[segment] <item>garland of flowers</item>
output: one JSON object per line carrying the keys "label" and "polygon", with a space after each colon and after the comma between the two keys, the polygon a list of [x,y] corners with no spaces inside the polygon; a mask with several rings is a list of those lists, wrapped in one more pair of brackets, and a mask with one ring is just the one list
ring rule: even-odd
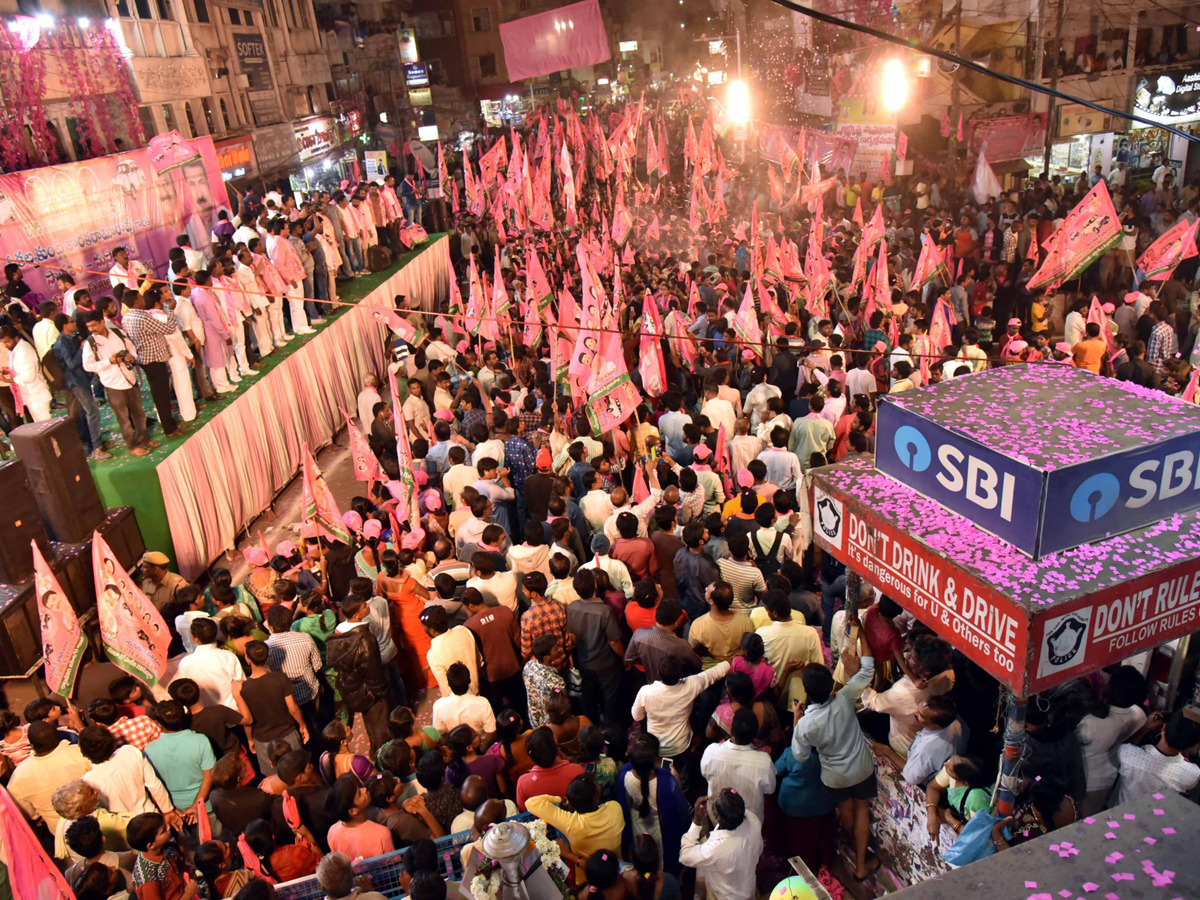
{"label": "garland of flowers", "polygon": [[45,94],[45,74],[46,70],[44,51],[30,51],[19,56],[20,72],[20,89],[23,95],[26,113],[25,118],[31,132],[37,161],[52,164],[59,162],[58,154],[47,122],[44,102]]}
{"label": "garland of flowers", "polygon": [[23,103],[17,87],[19,81],[17,60],[18,56],[14,35],[7,29],[0,29],[0,78],[5,85],[12,86],[11,93],[6,90],[7,100],[4,107],[3,126],[0,130],[0,160],[7,171],[16,171],[28,166],[28,157],[24,141],[23,120]]}
{"label": "garland of flowers", "polygon": [[94,73],[92,60],[103,52],[97,45],[96,29],[105,27],[91,24],[88,29],[82,31],[81,35],[87,48],[82,55],[82,63],[79,69],[80,81],[80,93],[87,102],[91,111],[87,123],[88,135],[94,135],[94,143],[89,146],[99,154],[116,150],[113,140],[115,132],[110,110],[108,93],[102,89]]}
{"label": "garland of flowers", "polygon": [[[539,852],[542,864],[565,900],[571,896],[571,890],[567,880],[569,876],[569,869],[562,859],[559,844],[548,836],[546,822],[538,820],[526,824],[532,843]],[[499,861],[484,855],[470,885],[471,895],[476,900],[495,900],[499,897],[502,881]]]}

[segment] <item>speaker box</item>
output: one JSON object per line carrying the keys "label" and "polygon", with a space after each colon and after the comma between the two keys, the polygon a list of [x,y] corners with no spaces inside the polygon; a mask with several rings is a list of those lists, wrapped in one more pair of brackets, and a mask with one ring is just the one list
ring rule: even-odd
{"label": "speaker box", "polygon": [[55,560],[51,563],[51,567],[77,615],[82,616],[96,607],[91,548],[91,540],[79,543],[64,543],[52,542],[51,546],[55,555]]}
{"label": "speaker box", "polygon": [[140,563],[141,558],[146,551],[146,547],[134,514],[134,510],[130,507],[107,509],[104,519],[96,529],[108,544],[119,562],[128,572]]}
{"label": "speaker box", "polygon": [[24,463],[18,459],[0,462],[0,523],[0,583],[17,584],[33,577],[33,562],[30,543],[34,539],[47,559],[52,559],[51,549],[36,500],[28,479]]}
{"label": "speaker box", "polygon": [[39,665],[42,658],[42,647],[40,626],[37,610],[34,585],[30,583],[25,585],[0,584],[0,676],[7,677],[24,676]]}
{"label": "speaker box", "polygon": [[105,512],[89,467],[86,455],[73,420],[65,418],[23,425],[13,430],[9,437],[16,454],[24,464],[43,520],[51,537],[59,542],[79,542],[87,539],[104,518]]}

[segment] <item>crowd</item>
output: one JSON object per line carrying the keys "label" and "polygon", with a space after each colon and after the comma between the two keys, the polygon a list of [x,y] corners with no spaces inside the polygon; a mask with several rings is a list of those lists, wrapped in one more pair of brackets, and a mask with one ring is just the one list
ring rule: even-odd
{"label": "crowd", "polygon": [[[989,808],[999,752],[1000,687],[889,597],[868,588],[847,613],[845,567],[813,546],[806,483],[809,469],[873,452],[877,396],[1009,364],[1071,364],[1181,394],[1191,374],[1195,259],[1185,260],[1165,283],[1129,291],[1131,248],[1120,245],[1085,271],[1075,291],[1026,288],[1055,224],[1095,181],[1041,181],[976,205],[960,181],[929,171],[899,186],[837,175],[810,209],[780,202],[765,170],[728,167],[708,129],[696,140],[690,120],[663,115],[640,122],[660,154],[650,171],[624,150],[634,113],[605,120],[615,137],[552,198],[555,222],[579,212],[583,226],[530,229],[527,241],[508,234],[522,214],[499,201],[484,215],[458,209],[450,252],[467,306],[396,310],[429,336],[393,365],[402,391],[396,407],[371,377],[358,397],[358,426],[390,479],[349,500],[343,521],[352,543],[333,542],[305,522],[296,541],[245,549],[245,579],[214,569],[201,589],[170,573],[162,553],[143,560],[144,589],[175,634],[170,677],[153,690],[123,676],[83,710],[51,698],[0,717],[9,788],[83,900],[129,889],[136,900],[267,899],[274,884],[315,873],[330,900],[375,896],[354,884],[351,860],[403,849],[404,891],[419,900],[451,897],[433,841],[470,831],[462,860],[477,859],[488,827],[524,812],[557,829],[572,891],[582,896],[746,900],[790,873],[786,859],[799,854],[836,894],[834,855],[844,847],[849,878],[866,879],[880,863],[868,847],[879,765],[925,792],[931,842]],[[80,370],[99,374],[114,410],[133,407],[107,377],[136,360],[154,388],[154,347],[193,311],[208,335],[218,277],[251,284],[267,305],[246,310],[246,344],[279,342],[273,303],[301,333],[337,266],[361,269],[360,230],[344,196],[293,205],[289,197],[218,232],[218,259],[173,261],[173,289],[139,291],[138,273],[118,259],[111,302],[73,295],[93,336],[126,349],[83,349]],[[1144,674],[1122,665],[1031,698],[1017,809],[991,833],[998,851],[1150,791],[1195,789],[1200,726],[1181,712],[1148,714]],[[581,233],[601,284],[599,335],[613,334],[642,400],[617,426],[595,434],[557,343],[586,328],[575,300],[593,279],[575,265]],[[1166,177],[1111,189],[1132,246],[1197,212],[1197,184],[1178,191]],[[878,209],[887,246],[886,293],[860,294],[882,270],[855,252]],[[234,336],[205,357],[215,390],[242,373]],[[644,339],[651,304],[660,317],[661,389],[651,391]],[[930,240],[953,259],[924,284],[910,281],[921,245]],[[625,247],[613,248],[607,227],[629,196],[638,221]],[[2,335],[15,377],[27,322],[19,309]],[[829,296],[788,263],[817,256],[832,274]],[[541,268],[557,292],[537,318],[535,272]],[[1112,304],[1105,323],[1085,321],[1091,291]],[[170,431],[170,392],[154,389],[159,420]],[[368,209],[388,187],[351,198],[350,208]],[[63,342],[73,333],[69,309],[53,317]],[[947,310],[950,332],[930,330],[937,310]],[[478,271],[497,275],[489,290],[475,288]]]}
{"label": "crowd", "polygon": [[[65,271],[56,279],[60,293],[53,298],[39,296],[25,283],[23,270],[16,262],[6,265],[5,311],[0,329],[0,425],[6,433],[24,420],[41,421],[51,418],[57,401],[76,422],[82,441],[94,460],[110,459],[99,404],[108,403],[128,452],[141,457],[160,445],[147,426],[156,422],[165,437],[183,435],[205,402],[236,391],[236,385],[257,375],[262,362],[298,335],[312,334],[338,300],[338,285],[372,270],[385,268],[402,248],[401,229],[408,224],[403,207],[411,192],[389,175],[381,184],[367,183],[314,193],[301,203],[276,191],[241,196],[239,216],[220,209],[204,251],[193,248],[188,234],[178,236],[166,272],[153,273],[125,247],[113,248],[105,293],[97,293],[91,273]],[[149,390],[156,419],[147,419],[142,382]]]}

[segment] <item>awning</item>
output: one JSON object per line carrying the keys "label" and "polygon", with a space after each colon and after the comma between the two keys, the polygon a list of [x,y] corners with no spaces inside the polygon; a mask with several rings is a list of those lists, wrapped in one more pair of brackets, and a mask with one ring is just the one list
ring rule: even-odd
{"label": "awning", "polygon": [[990,164],[996,175],[1017,174],[1025,175],[1032,167],[1028,161],[1023,159],[998,161]]}

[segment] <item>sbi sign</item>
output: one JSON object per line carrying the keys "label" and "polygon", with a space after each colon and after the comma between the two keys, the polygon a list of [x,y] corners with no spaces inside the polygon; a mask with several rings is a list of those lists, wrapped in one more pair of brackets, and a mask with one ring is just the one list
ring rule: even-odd
{"label": "sbi sign", "polygon": [[1036,553],[1044,473],[983,446],[976,441],[932,423],[891,403],[884,403],[880,405],[875,465],[879,470],[970,520],[981,528],[999,537],[1032,556]]}
{"label": "sbi sign", "polygon": [[1063,511],[1042,536],[1042,552],[1049,552],[1137,528],[1200,505],[1200,435],[1187,435],[1134,451],[1128,451],[1048,473],[1046,495],[1047,509]]}
{"label": "sbi sign", "polygon": [[989,448],[976,440],[886,400],[879,406],[876,468],[1036,558],[1142,527],[1180,512],[1200,506],[1200,432],[1102,456],[1056,470],[1039,468]]}

